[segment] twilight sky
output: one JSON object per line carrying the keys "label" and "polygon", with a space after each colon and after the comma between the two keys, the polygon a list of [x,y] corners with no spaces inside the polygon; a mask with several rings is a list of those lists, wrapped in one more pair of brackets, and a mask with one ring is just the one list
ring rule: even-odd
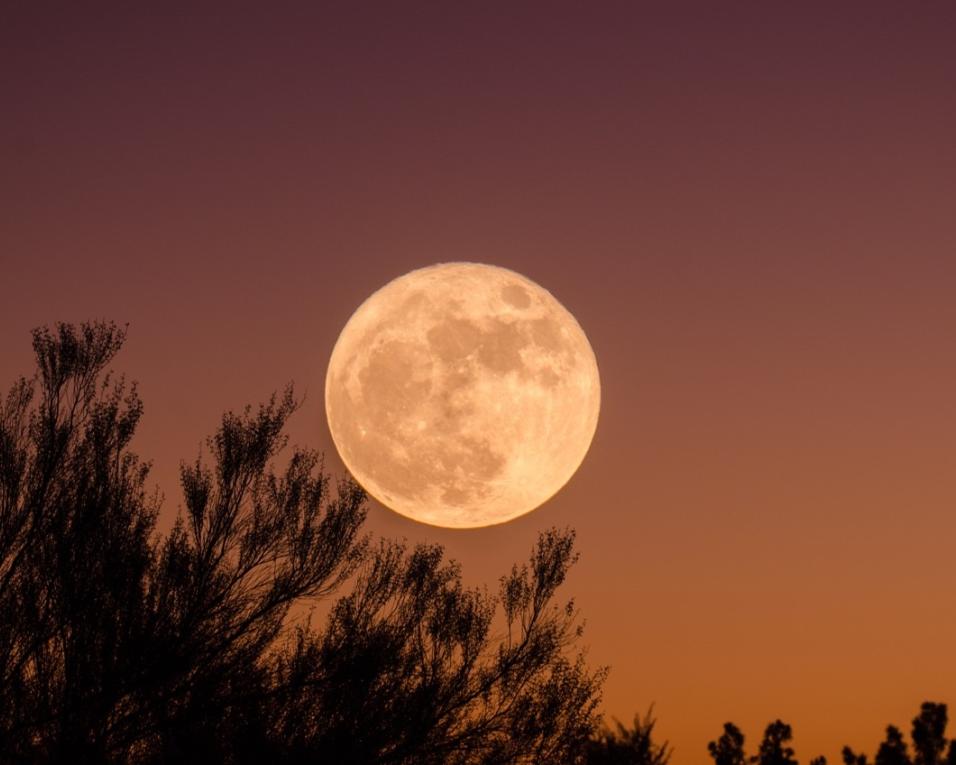
{"label": "twilight sky", "polygon": [[341,472],[321,407],[326,363],[338,333],[360,301],[392,278],[435,261],[472,260],[513,268],[548,288],[578,319],[592,342],[602,374],[602,415],[590,454],[570,484],[543,508],[509,525],[455,532],[415,524],[372,503],[369,531],[443,543],[473,583],[492,582],[528,553],[539,528],[574,525],[583,557],[568,586],[587,620],[591,663],[612,665],[604,709],[625,720],[655,702],[660,733],[677,747],[674,765],[702,762],[723,721],[733,719],[753,741],[775,716],[793,723],[800,759],[822,753],[835,760],[842,743],[873,751],[887,722],[906,725],[924,699],[956,703],[956,561],[956,5],[944,2],[286,3],[234,3],[146,12],[141,4],[5,3],[0,13],[0,384],[30,370],[29,329],[40,324],[103,317],[131,324],[120,367],[139,382],[147,410],[137,444],[166,495],[165,528],[176,514],[178,460],[191,459],[224,410],[259,401],[291,379],[308,398],[293,424],[293,439],[325,451],[331,472]]}

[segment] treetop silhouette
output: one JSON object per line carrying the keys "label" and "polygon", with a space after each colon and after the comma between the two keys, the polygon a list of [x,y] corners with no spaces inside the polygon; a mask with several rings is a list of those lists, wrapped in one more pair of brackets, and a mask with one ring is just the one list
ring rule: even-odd
{"label": "treetop silhouette", "polygon": [[[673,750],[655,741],[653,714],[635,717],[633,726],[600,727],[597,706],[606,669],[590,670],[578,642],[583,632],[575,605],[557,594],[576,558],[573,531],[551,529],[540,534],[528,561],[501,577],[496,591],[463,586],[460,567],[438,546],[372,539],[360,531],[366,515],[365,493],[349,478],[332,483],[315,451],[288,447],[284,427],[298,406],[291,388],[255,408],[226,413],[199,458],[181,466],[182,509],[169,533],[156,532],[160,496],[146,487],[150,468],[130,447],[144,408],[135,387],[107,371],[126,335],[113,323],[97,322],[34,331],[35,375],[15,381],[0,404],[0,763],[328,762],[401,764],[584,763],[591,765],[668,765]],[[947,705],[927,701],[912,722],[910,742],[891,724],[875,755],[874,765],[956,765],[956,740],[946,739]],[[767,726],[756,754],[747,756],[742,731],[730,722],[707,750],[716,765],[797,765],[790,726],[778,719]],[[329,599],[327,615],[317,627],[304,615],[322,598]],[[869,758],[846,747],[842,754],[844,765],[867,765]]]}
{"label": "treetop silhouette", "polygon": [[[892,725],[887,726],[885,740],[879,745],[874,765],[956,765],[956,739],[947,741],[945,734],[947,722],[947,705],[924,701],[919,714],[912,720],[913,757],[900,730]],[[745,754],[743,733],[730,722],[724,724],[724,731],[720,738],[708,744],[708,750],[716,765],[742,765],[749,762],[758,765],[796,765],[795,752],[789,744],[792,739],[792,728],[778,719],[767,726],[757,754],[749,757]],[[855,752],[849,747],[844,747],[841,754],[844,765],[869,765],[868,755]],[[810,765],[827,765],[824,756],[810,760]]]}
{"label": "treetop silhouette", "polygon": [[672,755],[672,750],[667,741],[659,745],[654,739],[654,728],[656,724],[652,708],[642,717],[636,714],[631,728],[616,720],[614,729],[604,726],[593,736],[586,751],[585,762],[589,765],[667,765]]}
{"label": "treetop silhouette", "polygon": [[[956,765],[956,739],[947,741],[945,734],[948,717],[947,705],[941,703],[923,702],[919,713],[911,722],[912,757],[901,730],[892,725],[887,726],[885,739],[879,746],[874,762],[878,765]],[[868,761],[867,755],[854,752],[849,746],[842,749],[842,758],[845,765],[866,765]]]}
{"label": "treetop silhouette", "polygon": [[[332,486],[315,451],[293,448],[280,471],[275,458],[286,445],[284,426],[297,407],[291,388],[258,407],[224,415],[203,457],[182,466],[183,509],[168,535],[155,532],[159,495],[147,489],[148,467],[129,447],[144,408],[134,387],[106,371],[126,337],[113,323],[96,322],[34,331],[37,374],[14,383],[0,409],[0,755],[10,762],[358,762],[409,763],[571,762],[578,757],[594,726],[603,670],[590,671],[575,644],[582,632],[573,603],[554,600],[575,557],[573,532],[553,530],[541,534],[528,563],[502,578],[498,593],[463,587],[458,565],[445,559],[441,547],[372,540],[360,533],[366,510],[363,490],[348,478]],[[290,610],[325,597],[336,597],[323,627],[289,621]]]}

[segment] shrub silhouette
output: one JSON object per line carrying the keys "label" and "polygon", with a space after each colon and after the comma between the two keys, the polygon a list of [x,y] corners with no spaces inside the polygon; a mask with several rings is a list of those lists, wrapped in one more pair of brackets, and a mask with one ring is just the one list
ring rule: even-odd
{"label": "shrub silhouette", "polygon": [[[148,466],[129,447],[144,409],[134,387],[106,371],[125,340],[125,332],[108,322],[35,330],[36,375],[15,382],[0,404],[0,763],[308,762],[417,764],[560,763],[667,765],[672,749],[653,740],[653,713],[635,717],[633,727],[599,728],[596,708],[605,670],[590,670],[575,645],[582,632],[573,602],[558,602],[557,593],[575,559],[573,531],[542,532],[527,563],[502,576],[497,592],[463,587],[460,568],[437,546],[371,540],[360,532],[366,511],[364,492],[348,478],[333,485],[315,451],[285,448],[284,426],[297,407],[291,388],[255,409],[225,414],[202,457],[180,468],[184,507],[169,534],[156,533],[159,494],[147,492]],[[876,753],[874,765],[956,765],[956,740],[946,740],[947,705],[925,701],[912,723],[910,745],[892,724]],[[766,727],[757,754],[746,755],[743,732],[730,722],[707,750],[716,765],[797,765],[790,726],[778,719]],[[303,614],[322,597],[331,599],[327,618],[316,628]],[[868,756],[843,748],[844,765],[868,765]]]}
{"label": "shrub silhouette", "polygon": [[[948,741],[945,736],[948,714],[946,704],[926,701],[921,706],[920,713],[912,720],[911,739],[913,746],[913,757],[910,756],[909,749],[901,731],[893,725],[887,726],[885,739],[878,748],[875,760],[876,765],[956,765],[956,739]],[[842,749],[842,758],[845,765],[866,765],[868,759],[866,755],[854,752],[849,746]]]}
{"label": "shrub silhouette", "polygon": [[606,726],[594,734],[587,748],[585,761],[590,765],[668,765],[672,751],[667,742],[658,745],[653,738],[653,732],[656,722],[651,708],[643,717],[635,715],[633,727],[629,728],[616,720],[614,731]]}
{"label": "shrub silhouette", "polygon": [[[748,758],[744,748],[744,735],[734,724],[729,722],[724,724],[724,731],[720,738],[708,743],[708,751],[716,765],[742,765],[747,762],[757,765],[797,765],[794,755],[794,751],[788,744],[792,739],[792,730],[790,726],[779,719],[767,725],[757,754]],[[819,758],[815,763],[825,765],[823,758]]]}
{"label": "shrub silhouette", "polygon": [[911,762],[908,752],[906,742],[904,741],[902,732],[894,726],[888,725],[886,731],[886,739],[881,743],[876,755],[875,762],[879,765],[909,765]]}
{"label": "shrub silhouette", "polygon": [[[129,449],[143,409],[135,389],[106,371],[126,336],[115,324],[101,322],[34,331],[37,375],[15,382],[0,408],[0,758],[10,762],[115,762],[554,763],[575,761],[594,728],[603,670],[591,671],[573,647],[581,632],[573,603],[555,603],[556,592],[575,560],[573,531],[543,532],[526,563],[502,578],[498,594],[463,587],[459,568],[436,546],[373,542],[359,533],[366,513],[364,492],[349,479],[332,486],[315,452],[293,448],[279,471],[275,459],[286,444],[282,429],[297,406],[290,389],[257,408],[224,415],[204,458],[182,466],[183,511],[169,535],[154,530],[160,499],[147,491],[148,466]],[[322,628],[290,619],[289,613],[329,596],[337,596]]]}
{"label": "shrub silhouette", "polygon": [[791,726],[778,719],[767,726],[755,761],[761,765],[796,765],[793,748],[787,745],[793,739]]}
{"label": "shrub silhouette", "polygon": [[744,748],[744,735],[733,723],[727,722],[724,726],[724,731],[719,739],[708,743],[708,750],[716,765],[744,765],[748,760]]}
{"label": "shrub silhouette", "polygon": [[[947,706],[940,703],[924,702],[918,715],[913,719],[911,736],[914,753],[912,758],[902,734],[897,727],[890,725],[886,728],[886,736],[876,754],[875,765],[956,765],[956,739],[948,741],[945,736],[947,721]],[[724,724],[724,733],[719,739],[708,744],[708,750],[716,765],[742,765],[746,762],[762,765],[797,765],[793,749],[788,745],[792,738],[792,728],[778,719],[767,727],[757,755],[748,758],[744,749],[744,736],[732,722]],[[844,765],[869,765],[868,755],[855,752],[849,747],[843,747],[841,754]],[[810,765],[827,765],[824,756],[810,760]]]}

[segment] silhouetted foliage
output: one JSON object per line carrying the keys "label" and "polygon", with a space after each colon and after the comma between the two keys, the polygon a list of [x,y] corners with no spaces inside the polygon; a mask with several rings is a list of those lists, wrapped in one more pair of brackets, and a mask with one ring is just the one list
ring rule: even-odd
{"label": "silhouetted foliage", "polygon": [[[909,749],[901,731],[893,725],[887,726],[885,739],[880,745],[874,761],[876,765],[956,765],[956,739],[948,741],[945,735],[948,717],[946,704],[930,702],[924,702],[921,706],[920,713],[912,720],[911,737],[914,755],[910,756]],[[843,747],[843,760],[846,765],[867,765],[867,755],[856,753],[848,747]]]}
{"label": "silhouetted foliage", "polygon": [[[777,719],[767,726],[757,754],[748,757],[744,748],[744,734],[732,723],[725,723],[723,733],[720,738],[708,744],[708,750],[716,765],[743,765],[743,763],[752,763],[756,765],[797,765],[794,750],[788,744],[793,739],[791,726]],[[827,765],[824,757],[818,757],[811,761],[811,765]]]}
{"label": "silhouetted foliage", "polygon": [[849,746],[844,746],[841,752],[841,755],[844,765],[867,765],[868,759],[865,754],[857,754]]}
{"label": "silhouetted foliage", "polygon": [[760,765],[796,765],[793,748],[786,745],[793,739],[791,726],[777,719],[766,727],[763,740],[760,745],[758,754],[754,761]]}
{"label": "silhouetted foliage", "polygon": [[[125,339],[114,324],[94,323],[34,332],[38,375],[15,382],[0,409],[0,758],[9,762],[211,762],[554,763],[578,760],[596,722],[595,708],[604,671],[592,672],[571,648],[581,633],[573,603],[555,604],[555,594],[575,560],[572,531],[542,533],[528,563],[502,578],[498,594],[463,587],[459,568],[436,546],[370,542],[359,534],[365,513],[364,492],[350,480],[331,487],[316,453],[293,448],[279,471],[274,461],[285,445],[284,425],[297,406],[290,390],[255,409],[226,414],[208,445],[209,457],[182,466],[183,509],[170,534],[155,533],[159,497],[145,490],[149,467],[128,448],[143,410],[135,389],[105,371]],[[345,588],[321,629],[302,619],[304,607]]]}
{"label": "silhouetted foliage", "polygon": [[733,724],[727,721],[724,725],[724,731],[719,739],[708,743],[708,750],[716,765],[743,765],[748,761],[744,748],[744,734]]}
{"label": "silhouetted foliage", "polygon": [[615,720],[615,730],[604,727],[594,735],[586,750],[586,762],[590,765],[666,765],[670,759],[672,750],[666,741],[662,744],[654,743],[653,732],[656,722],[651,708],[642,719],[640,715],[636,715],[631,729]]}
{"label": "silhouetted foliage", "polygon": [[[414,545],[361,537],[366,495],[349,479],[332,486],[316,452],[297,448],[285,452],[284,426],[297,407],[291,388],[255,409],[226,414],[203,455],[181,468],[183,509],[169,534],[156,533],[159,494],[147,491],[148,466],[129,447],[144,409],[134,387],[106,370],[125,340],[125,332],[109,322],[35,330],[36,375],[16,381],[0,404],[0,763],[310,762],[420,764],[557,763],[667,765],[672,749],[654,741],[652,711],[627,726],[597,729],[596,707],[605,670],[591,671],[574,645],[582,633],[574,603],[555,600],[575,557],[573,531],[550,530],[540,535],[528,562],[501,578],[497,592],[463,586],[460,568],[435,545]],[[926,702],[912,722],[910,746],[892,724],[876,753],[875,765],[956,765],[956,741],[946,740],[947,705]],[[790,726],[778,719],[766,727],[757,754],[747,757],[743,733],[730,722],[707,748],[716,765],[797,765]],[[320,628],[306,614],[320,598],[334,598]],[[844,765],[867,765],[869,758],[844,747]]]}
{"label": "silhouetted foliage", "polygon": [[946,747],[945,733],[947,722],[947,708],[945,704],[923,703],[920,714],[913,720],[911,736],[914,750],[914,765],[941,765]]}
{"label": "silhouetted foliage", "polygon": [[365,562],[351,593],[337,602],[323,634],[299,633],[291,646],[279,656],[274,671],[284,685],[297,689],[279,707],[275,723],[291,754],[318,753],[340,762],[533,762],[550,763],[569,762],[592,731],[600,674],[589,674],[580,655],[573,662],[563,657],[564,651],[580,633],[571,602],[560,608],[549,604],[573,560],[573,534],[550,531],[542,535],[527,566],[517,567],[502,580],[497,600],[503,607],[507,628],[505,639],[493,647],[489,637],[497,601],[482,590],[463,589],[457,564],[445,562],[439,547],[422,545],[410,551],[395,542],[382,542]]}
{"label": "silhouetted foliage", "polygon": [[[947,722],[947,707],[943,703],[923,702],[919,715],[913,719],[911,736],[914,754],[912,759],[902,732],[893,725],[887,726],[885,739],[880,745],[874,761],[875,765],[956,765],[956,740],[947,741],[945,734]],[[743,747],[744,737],[738,728],[731,723],[725,723],[723,735],[717,741],[708,743],[708,750],[716,765],[742,765],[745,761],[762,765],[796,765],[794,751],[788,744],[792,739],[792,727],[778,720],[768,725],[758,755],[747,758]],[[843,765],[868,765],[869,758],[845,745],[840,753]],[[820,757],[810,760],[810,765],[826,765],[826,758]]]}
{"label": "silhouetted foliage", "polygon": [[908,752],[906,742],[904,741],[902,732],[894,726],[888,725],[886,731],[886,739],[881,743],[875,758],[876,765],[909,765],[911,762]]}

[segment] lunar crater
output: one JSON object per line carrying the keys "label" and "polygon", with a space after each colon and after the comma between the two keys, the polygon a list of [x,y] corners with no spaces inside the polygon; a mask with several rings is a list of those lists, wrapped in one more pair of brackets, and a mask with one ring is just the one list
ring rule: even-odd
{"label": "lunar crater", "polygon": [[506,303],[518,309],[525,309],[529,307],[532,301],[526,290],[519,285],[509,284],[502,289],[501,294]]}

